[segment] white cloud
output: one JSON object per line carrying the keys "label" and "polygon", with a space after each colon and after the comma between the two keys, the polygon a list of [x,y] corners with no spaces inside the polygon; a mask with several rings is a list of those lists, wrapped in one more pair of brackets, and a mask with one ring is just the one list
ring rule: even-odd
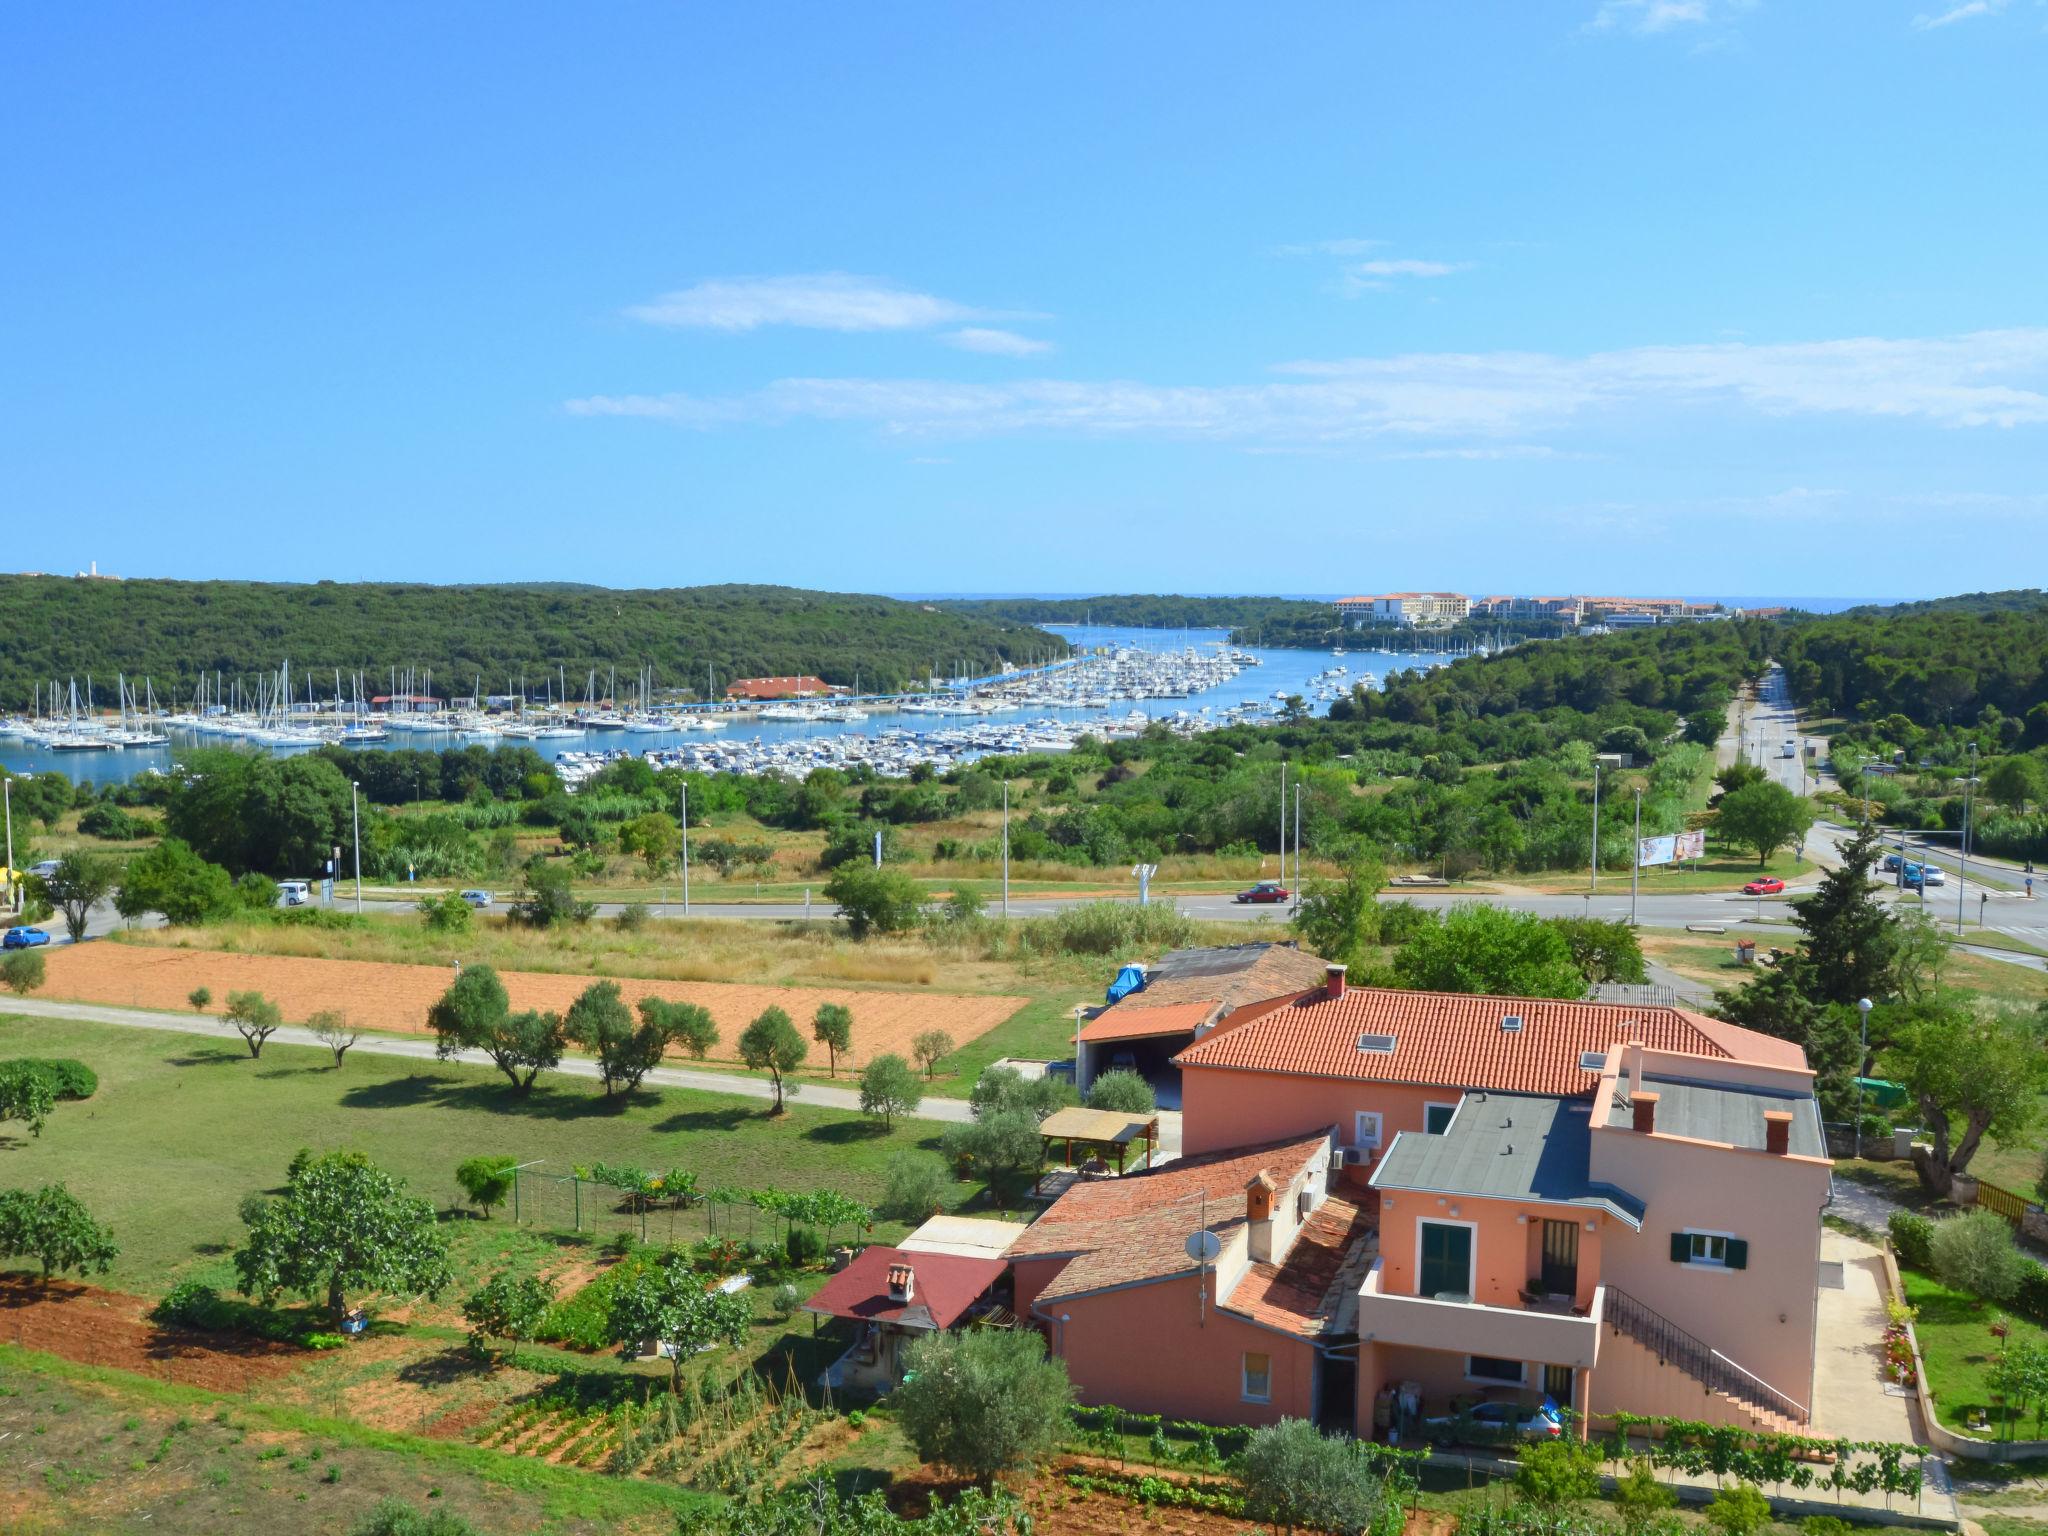
{"label": "white cloud", "polygon": [[742,332],[775,325],[849,332],[920,330],[986,317],[981,311],[947,299],[902,288],[879,280],[838,273],[706,280],[625,310],[628,317],[658,326]]}
{"label": "white cloud", "polygon": [[1053,350],[1053,343],[1000,329],[975,327],[968,327],[943,334],[940,339],[961,350],[991,355],[1019,357],[1041,354]]}
{"label": "white cloud", "polygon": [[1996,14],[2005,8],[2006,0],[1967,0],[1943,12],[1918,14],[1913,19],[1912,26],[1917,30],[1931,30],[1967,20]]}
{"label": "white cloud", "polygon": [[1277,379],[1223,386],[1043,379],[989,385],[930,379],[790,378],[740,396],[595,396],[567,402],[573,415],[650,417],[700,428],[804,420],[869,424],[889,433],[955,437],[1019,432],[1222,442],[1250,446],[1293,446],[1402,438],[1526,439],[1596,415],[1634,409],[1679,413],[1736,405],[1769,416],[1846,415],[1903,420],[1950,428],[2048,426],[2048,327],[1915,339],[1858,338],[1787,344],[1718,343],[1643,347],[1572,357],[1536,353],[1424,354],[1293,362],[1274,370]]}
{"label": "white cloud", "polygon": [[1356,275],[1368,278],[1409,277],[1431,278],[1443,276],[1471,267],[1472,263],[1406,259],[1386,259],[1358,263],[1350,269]]}
{"label": "white cloud", "polygon": [[1710,6],[1706,0],[1604,0],[1589,25],[1593,30],[1622,30],[1643,35],[1653,35],[1684,26],[1704,25],[1710,18]]}
{"label": "white cloud", "polygon": [[1387,241],[1369,238],[1339,238],[1317,241],[1285,244],[1274,247],[1272,253],[1277,256],[1292,257],[1319,255],[1346,257],[1362,255],[1385,246]]}

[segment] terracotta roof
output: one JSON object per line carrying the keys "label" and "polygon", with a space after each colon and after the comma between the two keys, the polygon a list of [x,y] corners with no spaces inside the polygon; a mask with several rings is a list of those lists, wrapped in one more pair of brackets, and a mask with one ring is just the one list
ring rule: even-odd
{"label": "terracotta roof", "polygon": [[1218,1006],[1219,1000],[1209,999],[1182,1003],[1172,1003],[1130,1008],[1120,1004],[1107,1009],[1081,1029],[1079,1039],[1090,1042],[1121,1040],[1190,1033],[1207,1020]]}
{"label": "terracotta roof", "polygon": [[1327,962],[1290,944],[1263,942],[1237,945],[1190,948],[1169,952],[1148,970],[1145,988],[1124,998],[1111,1010],[1148,1008],[1206,1000],[1228,1013],[1249,1003],[1287,996],[1324,982]]}
{"label": "terracotta roof", "polygon": [[[1598,1071],[1581,1066],[1581,1055],[1634,1039],[1656,1050],[1804,1069],[1804,1056],[1795,1045],[1673,1007],[1653,1007],[1352,987],[1332,1001],[1320,987],[1252,1021],[1211,1035],[1176,1056],[1180,1065],[1347,1079],[1572,1096],[1592,1090]],[[1392,1051],[1361,1051],[1358,1039],[1367,1034],[1394,1036]],[[1512,1014],[1524,1020],[1520,1030],[1504,1030],[1501,1019]]]}
{"label": "terracotta roof", "polygon": [[[905,1326],[944,1329],[952,1326],[1003,1274],[1008,1266],[1002,1258],[978,1258],[873,1245],[863,1250],[847,1268],[827,1281],[805,1304],[805,1311],[866,1322],[895,1322]],[[895,1265],[909,1266],[914,1277],[908,1302],[891,1298],[888,1285],[889,1270]]]}
{"label": "terracotta roof", "polygon": [[1185,1273],[1192,1268],[1184,1244],[1202,1226],[1222,1237],[1245,1223],[1245,1185],[1262,1170],[1272,1171],[1279,1182],[1290,1182],[1325,1152],[1330,1132],[1309,1136],[1172,1162],[1159,1168],[1118,1178],[1078,1182],[1048,1208],[1008,1252],[1011,1259],[1070,1254],[1074,1256],[1040,1294],[1040,1301]]}
{"label": "terracotta roof", "polygon": [[1302,1226],[1282,1263],[1253,1263],[1221,1306],[1273,1327],[1304,1334],[1331,1333],[1348,1296],[1355,1293],[1377,1249],[1376,1193],[1360,1204],[1331,1193]]}

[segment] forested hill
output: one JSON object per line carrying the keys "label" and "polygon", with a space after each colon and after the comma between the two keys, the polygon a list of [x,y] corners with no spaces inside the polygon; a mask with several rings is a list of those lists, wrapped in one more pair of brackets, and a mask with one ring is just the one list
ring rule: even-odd
{"label": "forested hill", "polygon": [[657,687],[704,687],[708,665],[720,690],[735,676],[809,674],[865,689],[900,686],[965,666],[977,673],[1066,651],[1065,641],[1021,623],[880,597],[747,585],[631,590],[539,585],[282,584],[0,576],[0,708],[26,708],[35,682],[91,676],[109,697],[116,672],[151,680],[159,696],[187,697],[200,674],[248,677],[276,670],[282,660],[331,687],[332,669],[367,671],[373,684],[388,683],[391,667],[431,670],[437,694],[467,694],[480,675],[485,692],[503,692],[522,670],[535,691],[559,667],[579,699],[588,670],[618,668],[621,691],[643,664],[654,667]]}
{"label": "forested hill", "polygon": [[1920,726],[1973,723],[1988,711],[2018,720],[2048,701],[2048,598],[2037,592],[2009,592],[1961,597],[1785,623],[1775,645],[1797,703],[1819,715],[1838,714],[1869,721],[1896,714]]}
{"label": "forested hill", "polygon": [[1286,598],[1251,596],[1104,595],[1074,598],[1033,598],[947,599],[940,605],[954,611],[1025,624],[1082,623],[1151,628],[1211,628],[1240,629],[1271,622],[1306,623],[1325,631],[1335,628],[1335,610],[1331,603]]}
{"label": "forested hill", "polygon": [[1898,616],[1931,613],[1959,613],[1966,614],[2048,612],[2048,594],[2039,589],[2011,589],[2001,591],[1964,594],[1892,605],[1861,605],[1844,611],[1845,617]]}

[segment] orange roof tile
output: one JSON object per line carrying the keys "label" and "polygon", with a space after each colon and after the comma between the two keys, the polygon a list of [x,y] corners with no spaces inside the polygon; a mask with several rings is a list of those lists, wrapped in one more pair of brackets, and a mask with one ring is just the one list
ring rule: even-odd
{"label": "orange roof tile", "polygon": [[1124,1040],[1190,1033],[1209,1018],[1221,1000],[1209,999],[1132,1008],[1122,1004],[1108,1009],[1081,1029],[1079,1039],[1090,1042]]}
{"label": "orange roof tile", "polygon": [[[1653,1007],[1352,987],[1334,1001],[1319,987],[1260,1017],[1198,1041],[1175,1058],[1183,1068],[1224,1068],[1284,1074],[1571,1096],[1591,1091],[1598,1073],[1580,1065],[1581,1055],[1634,1039],[1655,1049],[1804,1070],[1804,1054],[1788,1043],[1674,1007]],[[1392,1052],[1360,1051],[1357,1041],[1364,1034],[1393,1035]],[[1520,1031],[1502,1030],[1501,1019],[1510,1014],[1524,1019]]]}
{"label": "orange roof tile", "polygon": [[1267,1325],[1298,1334],[1328,1333],[1340,1296],[1333,1294],[1355,1255],[1368,1243],[1376,1250],[1376,1193],[1360,1204],[1333,1193],[1304,1221],[1282,1264],[1253,1263],[1221,1306]]}
{"label": "orange roof tile", "polygon": [[1074,1256],[1040,1294],[1042,1300],[1170,1277],[1193,1268],[1184,1247],[1189,1236],[1203,1226],[1222,1237],[1245,1222],[1245,1184],[1262,1170],[1271,1170],[1279,1182],[1289,1182],[1323,1154],[1330,1132],[1315,1135],[1172,1162],[1158,1168],[1110,1180],[1091,1180],[1075,1184],[1025,1231],[1007,1253],[1011,1260],[1070,1254]]}
{"label": "orange roof tile", "polygon": [[1169,952],[1150,968],[1144,988],[1125,997],[1117,1008],[1142,1008],[1206,1000],[1228,1012],[1252,1002],[1290,995],[1324,981],[1326,961],[1289,943],[1257,942],[1239,945],[1192,948]]}

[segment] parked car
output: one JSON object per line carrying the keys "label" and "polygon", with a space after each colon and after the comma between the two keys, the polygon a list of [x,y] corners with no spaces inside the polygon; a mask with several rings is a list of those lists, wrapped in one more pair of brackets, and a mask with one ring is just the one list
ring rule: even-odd
{"label": "parked car", "polygon": [[8,929],[0,940],[0,947],[10,950],[44,946],[51,942],[49,934],[42,929],[22,926]]}
{"label": "parked car", "polygon": [[1784,880],[1776,877],[1759,877],[1746,884],[1742,889],[1742,894],[1751,896],[1772,895],[1782,893],[1786,888]]}
{"label": "parked car", "polygon": [[41,878],[46,878],[55,874],[60,866],[60,860],[47,859],[38,862],[30,867],[26,873]]}
{"label": "parked car", "polygon": [[491,908],[493,904],[492,894],[488,890],[474,889],[466,889],[459,893],[461,900],[473,908],[481,910]]}
{"label": "parked car", "polygon": [[1236,894],[1234,900],[1240,904],[1260,904],[1285,902],[1290,899],[1291,892],[1277,882],[1261,881],[1250,888]]}
{"label": "parked car", "polygon": [[1512,1402],[1484,1402],[1454,1414],[1424,1418],[1424,1437],[1440,1445],[1463,1441],[1490,1444],[1512,1439],[1542,1440],[1558,1437],[1562,1432],[1562,1419],[1554,1399],[1547,1396],[1541,1405],[1531,1408]]}
{"label": "parked car", "polygon": [[295,907],[307,904],[310,900],[310,884],[304,881],[288,880],[279,883],[279,900],[282,905],[288,907]]}
{"label": "parked car", "polygon": [[1888,853],[1883,856],[1880,865],[1881,872],[1891,873],[1898,871],[1901,861],[1900,855],[1896,853]]}
{"label": "parked car", "polygon": [[1945,872],[1938,867],[1930,864],[1914,863],[1909,862],[1905,866],[1903,873],[1905,884],[1910,887],[1938,886],[1945,885]]}

